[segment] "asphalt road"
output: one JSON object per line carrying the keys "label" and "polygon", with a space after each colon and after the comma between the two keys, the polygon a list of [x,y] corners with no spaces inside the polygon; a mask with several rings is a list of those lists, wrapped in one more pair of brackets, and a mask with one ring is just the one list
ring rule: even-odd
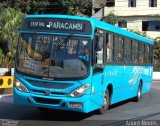
{"label": "asphalt road", "polygon": [[[9,124],[14,124],[11,126],[120,126],[118,125],[131,126],[134,122],[134,126],[138,126],[139,124],[147,126],[153,124],[152,126],[158,126],[160,125],[160,121],[159,122],[156,120],[160,120],[160,85],[160,81],[154,81],[152,87],[151,91],[147,94],[143,95],[141,101],[137,103],[132,100],[128,100],[111,106],[107,113],[102,115],[99,115],[94,112],[87,114],[78,113],[74,112],[62,111],[50,111],[50,113],[46,114],[44,114],[36,108],[30,107],[19,106],[12,104],[12,96],[10,96],[0,97],[0,126],[7,126],[5,125],[6,121]],[[142,121],[146,121],[148,120],[153,120],[155,121],[147,122],[143,122],[142,124]],[[136,122],[130,121],[132,122],[128,122],[131,120],[136,120]]]}

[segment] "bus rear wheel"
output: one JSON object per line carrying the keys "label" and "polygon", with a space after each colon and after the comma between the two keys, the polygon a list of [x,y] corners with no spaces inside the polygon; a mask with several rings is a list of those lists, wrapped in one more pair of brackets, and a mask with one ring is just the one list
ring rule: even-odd
{"label": "bus rear wheel", "polygon": [[139,85],[136,98],[135,99],[136,102],[139,102],[141,98],[142,92],[142,83],[140,81]]}
{"label": "bus rear wheel", "polygon": [[106,113],[109,107],[110,103],[110,93],[108,89],[106,89],[105,95],[103,97],[103,103],[102,107],[98,110],[98,114],[102,114]]}

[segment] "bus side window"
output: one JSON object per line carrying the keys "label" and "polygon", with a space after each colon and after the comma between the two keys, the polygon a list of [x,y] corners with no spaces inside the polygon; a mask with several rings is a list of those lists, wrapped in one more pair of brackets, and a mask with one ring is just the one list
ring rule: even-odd
{"label": "bus side window", "polygon": [[138,64],[139,61],[137,60],[139,60],[138,55],[138,42],[136,41],[132,41],[132,60],[134,64]]}
{"label": "bus side window", "polygon": [[139,46],[139,62],[140,64],[144,64],[144,43],[140,43]]}
{"label": "bus side window", "polygon": [[107,53],[106,58],[106,62],[108,63],[109,61],[109,63],[113,62],[113,34],[107,33],[106,36],[106,55]]}
{"label": "bus side window", "polygon": [[124,38],[117,35],[114,35],[114,62],[120,64],[118,63],[123,63],[124,59],[124,51],[123,46],[124,42]]}
{"label": "bus side window", "polygon": [[[103,49],[104,51],[103,47],[101,50],[96,51],[96,64],[103,64]],[[104,37],[103,36],[99,36],[99,43],[103,45],[104,43]]]}
{"label": "bus side window", "polygon": [[124,58],[125,64],[132,64],[132,43],[131,39],[125,38],[124,43],[124,50],[125,50],[124,54]]}

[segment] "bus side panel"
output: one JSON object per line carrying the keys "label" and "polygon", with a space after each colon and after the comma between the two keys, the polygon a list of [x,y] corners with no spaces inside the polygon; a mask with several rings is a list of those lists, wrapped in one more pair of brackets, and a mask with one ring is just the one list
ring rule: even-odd
{"label": "bus side panel", "polygon": [[138,89],[140,81],[141,79],[143,84],[142,91],[142,93],[146,93],[150,90],[152,81],[152,75],[153,67],[149,66],[106,66],[104,70],[104,88],[106,88],[108,84],[112,84],[113,88],[113,92],[111,102],[111,104],[117,103],[117,102],[131,98],[137,96]]}
{"label": "bus side panel", "polygon": [[104,70],[104,88],[106,88],[110,83],[113,87],[113,90],[111,99],[111,103],[109,104],[113,104],[122,100],[121,96],[123,91],[123,76],[124,78],[123,74],[124,70],[124,66],[106,66]]}
{"label": "bus side panel", "polygon": [[152,67],[144,66],[126,66],[125,69],[125,77],[124,81],[126,89],[126,91],[125,89],[126,94],[123,98],[123,100],[131,98],[136,96],[138,91],[140,80],[142,80],[142,93],[146,93],[150,90],[152,81],[152,69],[153,69]]}
{"label": "bus side panel", "polygon": [[153,67],[151,66],[144,66],[143,73],[143,78],[142,76],[143,82],[142,94],[149,92],[151,88],[152,84],[152,79]]}
{"label": "bus side panel", "polygon": [[103,98],[104,90],[105,90],[103,86],[104,86],[103,83],[103,76],[104,72],[102,73],[95,73],[92,78],[92,85],[91,98],[91,102],[94,103],[90,106],[93,108],[93,107],[97,109],[101,108],[103,104]]}
{"label": "bus side panel", "polygon": [[137,67],[135,66],[125,66],[124,75],[125,76],[124,79],[124,88],[125,86],[124,91],[125,96],[124,94],[123,96],[123,100],[128,99],[135,96],[136,95],[137,87],[137,80],[138,76],[137,71]]}
{"label": "bus side panel", "polygon": [[123,73],[124,78],[123,85],[122,100],[124,100],[135,97],[137,94],[140,80],[143,72],[142,73],[143,67],[141,66],[124,66],[124,75]]}

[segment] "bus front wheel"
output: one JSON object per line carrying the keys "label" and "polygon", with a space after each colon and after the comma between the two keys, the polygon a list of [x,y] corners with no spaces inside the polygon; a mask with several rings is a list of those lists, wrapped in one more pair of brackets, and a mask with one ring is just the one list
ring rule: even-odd
{"label": "bus front wheel", "polygon": [[98,111],[99,114],[103,114],[106,113],[109,107],[110,103],[110,93],[108,89],[106,89],[105,95],[103,97],[103,102],[102,106]]}

